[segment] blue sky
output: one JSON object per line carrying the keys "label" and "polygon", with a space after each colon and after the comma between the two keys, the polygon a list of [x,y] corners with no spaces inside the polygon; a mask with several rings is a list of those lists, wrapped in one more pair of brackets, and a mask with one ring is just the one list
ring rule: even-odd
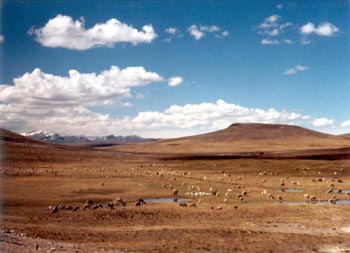
{"label": "blue sky", "polygon": [[[187,135],[221,129],[235,122],[254,122],[294,124],[336,134],[350,132],[350,56],[350,3],[346,1],[170,1],[166,3],[162,1],[81,1],[73,3],[69,1],[2,1],[1,19],[0,126],[20,132],[26,132],[39,129],[69,134],[139,134],[144,136],[167,137]],[[171,87],[169,79],[175,77]]]}

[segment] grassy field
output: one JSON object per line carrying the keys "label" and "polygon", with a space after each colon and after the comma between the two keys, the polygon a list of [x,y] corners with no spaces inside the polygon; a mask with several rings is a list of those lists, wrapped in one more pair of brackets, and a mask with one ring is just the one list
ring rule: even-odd
{"label": "grassy field", "polygon": [[[4,156],[1,181],[2,191],[2,241],[0,245],[5,252],[32,252],[53,250],[65,252],[331,252],[350,248],[350,221],[348,217],[350,205],[327,204],[329,199],[350,200],[350,196],[345,193],[326,193],[328,189],[350,189],[350,160],[252,159],[195,159],[191,160],[169,159],[153,154],[136,154],[115,151],[113,147],[109,149],[59,146],[38,143],[4,142]],[[153,198],[186,198],[187,207],[181,207],[177,202],[152,203],[146,200]],[[79,206],[79,211],[61,210],[52,213],[47,207],[56,205]],[[117,206],[112,210],[106,206],[118,196],[126,202],[126,206]],[[103,208],[82,210],[83,206],[87,200],[102,204]],[[315,197],[319,202],[310,205],[304,194]],[[134,205],[139,198],[145,199],[147,204],[138,207]],[[297,189],[303,192],[287,192],[280,189]],[[174,189],[178,189],[178,194],[173,196]],[[237,195],[244,195],[241,201]],[[217,196],[211,194],[217,190]]]}

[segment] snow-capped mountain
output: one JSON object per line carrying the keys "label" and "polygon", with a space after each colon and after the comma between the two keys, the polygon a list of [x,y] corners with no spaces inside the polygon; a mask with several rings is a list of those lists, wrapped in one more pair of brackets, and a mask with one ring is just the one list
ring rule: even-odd
{"label": "snow-capped mountain", "polygon": [[49,142],[54,143],[71,143],[86,142],[103,143],[107,143],[130,142],[142,142],[153,141],[158,140],[153,138],[143,138],[139,136],[135,135],[129,136],[116,136],[112,135],[102,136],[86,136],[82,135],[78,136],[72,135],[63,135],[40,130],[38,131],[34,131],[27,133],[22,133],[23,136],[27,136],[35,139]]}

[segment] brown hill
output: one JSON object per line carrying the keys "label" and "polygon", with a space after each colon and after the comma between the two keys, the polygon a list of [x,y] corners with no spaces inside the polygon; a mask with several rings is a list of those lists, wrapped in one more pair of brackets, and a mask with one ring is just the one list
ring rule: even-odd
{"label": "brown hill", "polygon": [[9,161],[19,163],[32,163],[36,165],[42,162],[55,162],[59,163],[65,160],[79,159],[79,151],[89,150],[87,149],[89,148],[77,147],[78,148],[61,145],[57,145],[41,141],[12,132],[5,129],[0,129],[0,147],[2,158],[3,166],[6,167],[6,165]]}
{"label": "brown hill", "polygon": [[251,123],[236,123],[223,130],[191,137],[181,138],[182,139],[189,139],[216,142],[246,141],[263,140],[267,140],[293,138],[307,137],[322,138],[331,138],[335,136],[296,126],[288,125],[271,124]]}
{"label": "brown hill", "polygon": [[342,138],[350,139],[350,133],[346,133],[348,134],[345,134],[337,135]]}
{"label": "brown hill", "polygon": [[123,145],[112,148],[114,149],[133,152],[156,153],[190,153],[194,154],[199,153],[215,153],[238,152],[275,151],[308,150],[322,149],[345,148],[350,146],[350,139],[340,136],[336,136],[319,132],[296,126],[288,125],[266,124],[248,123],[246,124],[233,124],[226,129],[210,133],[193,136],[171,139],[167,139],[152,143],[141,144]]}
{"label": "brown hill", "polygon": [[47,144],[47,143],[40,141],[34,139],[29,137],[23,136],[14,132],[4,129],[0,128],[0,141],[11,142],[17,143],[36,144],[40,144],[44,145]]}

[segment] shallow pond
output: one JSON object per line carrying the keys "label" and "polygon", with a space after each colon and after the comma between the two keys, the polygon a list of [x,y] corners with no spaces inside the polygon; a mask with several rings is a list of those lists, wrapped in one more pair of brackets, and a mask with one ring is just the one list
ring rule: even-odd
{"label": "shallow pond", "polygon": [[[285,188],[283,191],[289,193],[300,193],[305,191],[303,189],[299,189]],[[278,191],[282,191],[283,190],[279,189]]]}
{"label": "shallow pond", "polygon": [[[342,189],[341,192],[343,194],[345,194],[350,193],[350,189]],[[338,191],[339,190],[335,189],[331,192],[334,193],[338,193]]]}
{"label": "shallow pond", "polygon": [[[315,202],[309,203],[311,202],[297,201],[284,201],[280,202],[275,202],[273,203],[284,204],[293,204],[295,205],[306,204],[323,205],[332,204],[327,201],[321,201]],[[336,200],[336,204],[341,205],[350,205],[350,200]]]}

